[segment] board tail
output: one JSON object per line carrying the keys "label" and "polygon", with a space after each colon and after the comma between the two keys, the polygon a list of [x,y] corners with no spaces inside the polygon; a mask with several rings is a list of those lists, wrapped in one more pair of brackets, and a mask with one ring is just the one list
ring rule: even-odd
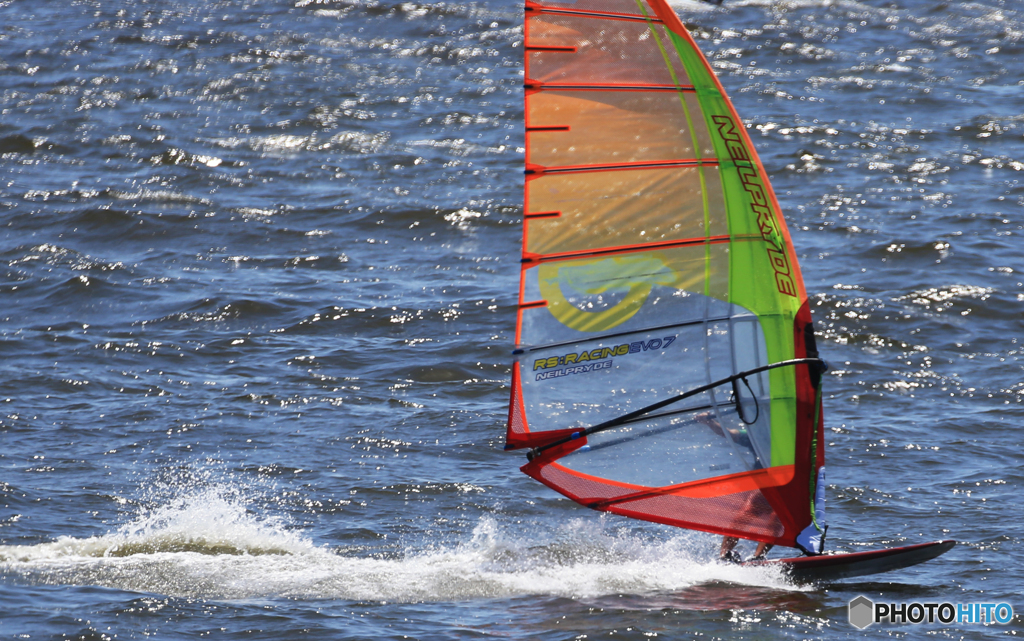
{"label": "board tail", "polygon": [[826,582],[876,574],[907,568],[932,560],[954,548],[958,542],[952,540],[944,540],[893,548],[861,552],[832,554],[808,557],[762,561],[751,561],[743,564],[749,566],[770,566],[782,567],[794,581],[806,583],[815,582]]}

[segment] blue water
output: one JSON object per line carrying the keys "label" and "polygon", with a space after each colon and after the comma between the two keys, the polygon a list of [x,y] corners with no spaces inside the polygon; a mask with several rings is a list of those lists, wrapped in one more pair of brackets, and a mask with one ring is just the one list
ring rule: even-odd
{"label": "blue water", "polygon": [[[1012,1],[727,0],[721,9],[686,1],[678,5],[748,125],[780,197],[801,262],[825,358],[830,547],[845,552],[952,537],[963,543],[944,557],[913,569],[827,586],[794,586],[779,574],[718,564],[715,537],[598,514],[564,499],[516,471],[524,457],[502,452],[517,285],[522,201],[521,7],[501,2],[419,4],[330,0],[0,1],[0,560],[0,636],[51,639],[474,639],[789,639],[861,637],[846,621],[846,602],[861,593],[877,601],[1007,602],[1024,612],[1021,520],[1024,304],[1024,116],[1021,111],[1024,11]],[[1020,614],[1010,625],[879,625],[866,632],[900,638],[975,639],[1024,635]]]}

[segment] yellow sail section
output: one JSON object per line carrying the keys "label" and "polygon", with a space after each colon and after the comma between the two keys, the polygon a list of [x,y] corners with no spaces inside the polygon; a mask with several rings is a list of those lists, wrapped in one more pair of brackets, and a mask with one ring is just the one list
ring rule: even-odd
{"label": "yellow sail section", "polygon": [[[702,121],[692,136],[686,113],[680,107],[680,94],[675,91],[640,91],[624,89],[620,90],[551,90],[535,92],[529,97],[527,118],[530,123],[530,163],[543,167],[644,163],[713,156],[713,147]],[[683,94],[682,99],[686,101],[691,112],[699,113],[699,104],[694,94]],[[694,150],[695,140],[701,149]]]}
{"label": "yellow sail section", "polygon": [[[702,242],[706,236],[727,233],[724,215],[709,219],[704,205],[724,209],[716,166],[703,169],[697,166],[678,165],[652,168],[620,167],[616,169],[549,173],[529,178],[527,189],[527,211],[558,212],[558,216],[529,220],[525,250],[529,254],[554,254],[696,239]],[[708,185],[717,188],[705,197]]]}

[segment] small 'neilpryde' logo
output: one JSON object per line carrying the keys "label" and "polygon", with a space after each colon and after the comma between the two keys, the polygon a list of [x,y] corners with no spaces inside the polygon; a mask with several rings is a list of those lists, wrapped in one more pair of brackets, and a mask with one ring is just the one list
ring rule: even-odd
{"label": "small 'neilpryde' logo", "polygon": [[946,625],[953,622],[975,624],[995,623],[1000,624],[1008,624],[1014,617],[1013,607],[1007,603],[966,603],[934,602],[922,603],[918,602],[904,603],[875,603],[861,594],[848,603],[848,619],[851,625],[862,631],[873,623],[906,623],[915,624],[940,622]]}

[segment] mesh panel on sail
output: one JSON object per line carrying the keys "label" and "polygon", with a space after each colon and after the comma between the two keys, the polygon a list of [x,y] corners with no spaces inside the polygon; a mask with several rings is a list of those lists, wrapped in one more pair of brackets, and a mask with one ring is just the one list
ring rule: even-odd
{"label": "mesh panel on sail", "polygon": [[519,363],[515,363],[513,367],[513,379],[510,397],[510,404],[508,424],[509,430],[509,437],[521,437],[527,433],[526,418],[524,414],[522,406],[521,380]]}
{"label": "mesh panel on sail", "polygon": [[[771,506],[760,491],[755,489],[711,498],[682,497],[669,494],[657,495],[614,503],[602,509],[619,514],[675,525],[699,527],[706,530],[743,532],[773,538],[783,536],[784,528]],[[614,484],[571,474],[557,465],[534,466],[528,465],[524,470],[551,487],[556,487],[572,499],[584,504],[591,504],[617,499],[637,492],[640,488]]]}
{"label": "mesh panel on sail", "polygon": [[571,498],[582,503],[611,499],[633,494],[638,489],[625,486],[618,486],[596,479],[591,479],[567,473],[554,464],[537,468],[537,479],[557,489]]}
{"label": "mesh panel on sail", "polygon": [[771,506],[759,490],[750,491],[711,498],[693,498],[664,495],[616,504],[610,511],[640,518],[680,521],[706,529],[715,529],[741,532],[775,538],[783,535],[785,529]]}

